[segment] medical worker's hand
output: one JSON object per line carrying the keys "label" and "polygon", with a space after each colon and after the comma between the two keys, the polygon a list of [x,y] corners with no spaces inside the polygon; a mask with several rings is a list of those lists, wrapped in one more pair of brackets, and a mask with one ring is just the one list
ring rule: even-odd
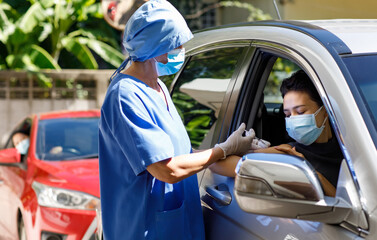
{"label": "medical worker's hand", "polygon": [[271,146],[271,143],[265,140],[255,137],[255,132],[252,128],[247,131],[246,131],[245,135],[248,136],[252,136],[253,138],[253,140],[250,149],[251,151],[249,152],[252,152],[252,150],[262,149],[263,148],[267,148]]}
{"label": "medical worker's hand", "polygon": [[248,152],[252,143],[253,139],[255,135],[243,136],[243,134],[245,131],[245,127],[246,127],[244,123],[242,123],[239,128],[230,135],[225,142],[218,144],[214,145],[220,147],[224,152],[224,158],[225,158],[230,155],[235,155],[242,156]]}

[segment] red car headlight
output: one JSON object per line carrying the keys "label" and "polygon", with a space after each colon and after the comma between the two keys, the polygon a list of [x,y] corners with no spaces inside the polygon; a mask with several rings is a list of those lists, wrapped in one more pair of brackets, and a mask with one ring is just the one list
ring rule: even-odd
{"label": "red car headlight", "polygon": [[96,197],[82,192],[52,187],[35,181],[31,184],[37,196],[39,205],[47,207],[61,208],[70,209],[93,210],[99,205],[100,200]]}

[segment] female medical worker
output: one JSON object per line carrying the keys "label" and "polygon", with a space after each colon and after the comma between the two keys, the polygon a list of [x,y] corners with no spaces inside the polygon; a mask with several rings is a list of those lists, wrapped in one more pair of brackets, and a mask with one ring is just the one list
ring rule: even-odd
{"label": "female medical worker", "polygon": [[[184,51],[182,45],[193,37],[184,19],[170,3],[164,0],[150,0],[140,7],[129,20],[125,28],[123,43],[130,56],[113,75],[101,111],[101,117],[99,125],[99,151],[101,202],[104,239],[109,240],[130,239],[134,240],[143,239],[204,239],[204,229],[196,173],[220,159],[232,154],[242,155],[248,151],[254,136],[242,136],[245,129],[244,123],[225,141],[211,149],[193,153],[185,128],[175,108],[165,85],[159,80],[158,76],[172,74],[179,70],[184,60]],[[129,60],[132,65],[125,69]]]}

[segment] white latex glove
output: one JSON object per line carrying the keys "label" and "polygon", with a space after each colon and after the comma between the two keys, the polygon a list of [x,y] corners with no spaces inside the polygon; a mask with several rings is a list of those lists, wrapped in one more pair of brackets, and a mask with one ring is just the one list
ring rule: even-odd
{"label": "white latex glove", "polygon": [[253,140],[251,147],[252,150],[260,149],[265,148],[267,148],[271,146],[271,143],[265,140],[261,139],[255,137]]}
{"label": "white latex glove", "polygon": [[250,149],[252,142],[254,136],[248,135],[250,136],[242,136],[245,131],[245,125],[246,124],[242,123],[239,128],[230,135],[225,142],[218,144],[214,145],[219,147],[223,150],[224,154],[224,160],[227,156],[231,155],[235,155],[242,156],[247,153]]}
{"label": "white latex glove", "polygon": [[252,128],[247,131],[246,131],[245,135],[248,136],[252,136],[253,138],[253,139],[250,150],[254,150],[263,148],[267,148],[270,147],[271,144],[268,141],[255,137],[255,132]]}

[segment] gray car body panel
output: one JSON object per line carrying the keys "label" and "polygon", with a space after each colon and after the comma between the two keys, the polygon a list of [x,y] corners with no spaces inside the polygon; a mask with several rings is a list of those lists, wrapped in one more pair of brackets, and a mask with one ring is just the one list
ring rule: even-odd
{"label": "gray car body panel", "polygon": [[[373,183],[377,183],[377,166],[376,162],[377,154],[373,140],[348,84],[347,80],[350,76],[341,60],[340,54],[351,54],[353,50],[365,53],[365,48],[354,48],[360,40],[357,35],[357,31],[334,37],[337,31],[328,32],[319,26],[324,25],[336,26],[340,29],[349,26],[355,26],[355,21],[342,21],[310,22],[313,28],[307,28],[308,32],[303,30],[308,23],[294,25],[292,22],[276,24],[272,22],[224,27],[196,33],[194,39],[185,45],[188,55],[205,50],[207,46],[236,41],[250,41],[252,46],[256,48],[268,49],[288,56],[297,62],[312,78],[329,114],[336,127],[335,129],[339,142],[343,144],[344,155],[348,163],[354,167],[354,181],[362,207],[369,217],[369,234],[366,239],[374,239],[376,235],[376,220],[377,192]],[[234,179],[217,175],[206,169],[200,184],[200,191],[204,207],[204,214],[209,216],[208,220],[218,223],[215,225],[207,222],[210,239],[214,236],[222,240],[226,231],[236,233],[238,230],[243,237],[233,239],[243,239],[247,235],[251,239],[356,239],[358,235],[341,226],[298,220],[261,216],[243,212],[238,206],[234,198],[228,206],[222,206],[207,198],[206,186],[216,186],[224,182],[233,197]],[[229,86],[226,103],[222,108],[219,117],[222,127],[216,127],[218,139],[212,139],[212,145],[202,147],[210,147],[217,141],[224,141],[228,134],[227,129],[231,126],[231,122],[237,102],[241,87],[253,55],[251,53],[249,58],[244,59],[244,65],[240,67],[237,79]],[[313,36],[313,29],[318,33],[331,36],[331,38]],[[329,46],[330,42],[322,42],[329,39],[337,39]],[[342,46],[343,51],[337,50],[332,46]],[[350,49],[341,39],[345,36]],[[375,36],[369,40],[375,44]],[[371,27],[376,28],[375,22]]]}

